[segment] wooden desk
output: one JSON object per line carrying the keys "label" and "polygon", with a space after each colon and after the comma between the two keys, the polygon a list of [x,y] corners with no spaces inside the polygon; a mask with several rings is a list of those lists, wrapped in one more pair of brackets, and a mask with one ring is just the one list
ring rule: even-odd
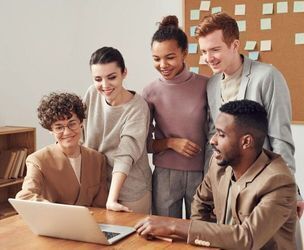
{"label": "wooden desk", "polygon": [[[35,249],[41,249],[45,250],[54,249],[87,249],[130,249],[134,250],[143,249],[184,249],[182,250],[193,249],[210,250],[215,248],[206,248],[189,245],[184,242],[177,240],[172,243],[156,239],[148,241],[134,233],[119,241],[110,246],[74,241],[70,240],[66,240],[35,235],[29,229],[19,215],[13,216],[0,220],[0,250]],[[132,213],[114,212],[103,209],[92,208],[93,215],[97,222],[102,223],[130,226],[134,226],[137,221],[145,217],[147,215]]]}

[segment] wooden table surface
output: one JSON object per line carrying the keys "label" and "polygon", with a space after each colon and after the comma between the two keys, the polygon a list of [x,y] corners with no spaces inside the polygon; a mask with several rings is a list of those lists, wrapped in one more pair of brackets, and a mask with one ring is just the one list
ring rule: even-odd
{"label": "wooden table surface", "polygon": [[[134,233],[119,241],[110,246],[67,240],[34,235],[29,229],[19,215],[16,215],[0,220],[0,250],[15,250],[20,249],[24,250],[39,249],[47,250],[52,249],[105,249],[130,249],[134,250],[141,249],[183,249],[181,250],[194,249],[209,250],[214,248],[199,247],[190,245],[180,240],[175,240],[172,242],[168,242],[156,239],[152,240],[147,240]],[[92,208],[93,215],[97,222],[102,223],[130,226],[134,226],[136,222],[145,217],[147,215],[138,214],[134,213],[114,212],[98,208]]]}

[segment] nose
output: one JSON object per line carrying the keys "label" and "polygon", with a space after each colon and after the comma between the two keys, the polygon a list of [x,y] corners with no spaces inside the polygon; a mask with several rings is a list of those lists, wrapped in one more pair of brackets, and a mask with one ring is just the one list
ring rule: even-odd
{"label": "nose", "polygon": [[211,137],[210,142],[211,145],[216,145],[217,143],[217,133],[216,133]]}
{"label": "nose", "polygon": [[167,61],[165,60],[160,60],[160,67],[163,68],[167,66]]}
{"label": "nose", "polygon": [[205,58],[206,63],[208,63],[212,62],[214,58],[212,54],[213,53],[207,52],[206,51]]}

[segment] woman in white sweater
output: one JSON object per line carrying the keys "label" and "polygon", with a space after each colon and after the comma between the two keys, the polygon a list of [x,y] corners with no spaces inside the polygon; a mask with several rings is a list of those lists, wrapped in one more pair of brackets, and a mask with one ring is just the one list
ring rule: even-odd
{"label": "woman in white sweater", "polygon": [[84,144],[105,154],[108,161],[108,180],[110,187],[109,195],[106,205],[107,209],[117,211],[131,211],[150,214],[151,202],[151,170],[148,162],[148,158],[146,148],[146,142],[149,126],[149,109],[144,99],[133,91],[128,90],[123,87],[123,81],[127,74],[123,58],[120,52],[116,49],[109,47],[103,47],[94,52],[91,57],[90,62],[91,71],[94,84],[89,87],[84,97],[84,101],[87,106],[87,118],[84,122]]}

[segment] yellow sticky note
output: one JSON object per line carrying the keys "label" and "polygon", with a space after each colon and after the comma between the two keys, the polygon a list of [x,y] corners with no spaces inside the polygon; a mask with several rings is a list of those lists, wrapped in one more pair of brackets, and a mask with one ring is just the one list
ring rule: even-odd
{"label": "yellow sticky note", "polygon": [[260,43],[260,51],[271,51],[271,40],[261,40]]}
{"label": "yellow sticky note", "polygon": [[286,1],[284,2],[277,2],[277,13],[280,14],[284,13],[288,13],[288,2]]}
{"label": "yellow sticky note", "polygon": [[201,1],[200,6],[200,10],[205,11],[209,11],[210,9],[210,1]]}
{"label": "yellow sticky note", "polygon": [[264,3],[263,5],[262,14],[264,15],[269,14],[273,14],[273,3]]}
{"label": "yellow sticky note", "polygon": [[196,10],[191,10],[190,13],[190,20],[199,20],[200,18],[200,10],[194,9]]}
{"label": "yellow sticky note", "polygon": [[256,41],[246,41],[245,48],[243,49],[248,50],[254,50],[256,45]]}
{"label": "yellow sticky note", "polygon": [[245,15],[245,13],[246,5],[244,4],[236,4],[235,7],[235,15]]}
{"label": "yellow sticky note", "polygon": [[294,1],[294,12],[298,13],[299,12],[304,12],[304,1]]}
{"label": "yellow sticky note", "polygon": [[260,20],[260,26],[261,30],[270,30],[271,28],[271,18],[263,18],[261,19]]}
{"label": "yellow sticky note", "polygon": [[241,20],[237,21],[238,29],[239,27],[239,32],[243,32],[246,31],[246,20]]}

